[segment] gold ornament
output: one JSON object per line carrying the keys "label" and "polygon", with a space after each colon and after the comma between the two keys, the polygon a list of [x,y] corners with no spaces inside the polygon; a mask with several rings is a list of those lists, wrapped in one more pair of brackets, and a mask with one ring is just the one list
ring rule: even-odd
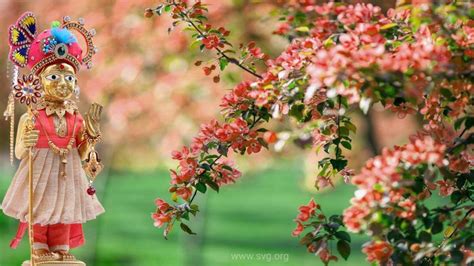
{"label": "gold ornament", "polygon": [[87,157],[83,165],[83,168],[88,176],[91,183],[95,180],[96,176],[101,172],[104,166],[101,162],[101,161],[97,152],[96,152],[94,147],[93,146]]}

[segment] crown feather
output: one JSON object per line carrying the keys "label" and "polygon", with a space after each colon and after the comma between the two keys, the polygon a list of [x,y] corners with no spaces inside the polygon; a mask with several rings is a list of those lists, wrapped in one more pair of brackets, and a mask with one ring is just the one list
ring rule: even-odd
{"label": "crown feather", "polygon": [[59,43],[69,44],[72,43],[76,43],[77,41],[76,37],[68,30],[63,28],[55,27],[54,27],[51,29],[51,33],[58,42]]}

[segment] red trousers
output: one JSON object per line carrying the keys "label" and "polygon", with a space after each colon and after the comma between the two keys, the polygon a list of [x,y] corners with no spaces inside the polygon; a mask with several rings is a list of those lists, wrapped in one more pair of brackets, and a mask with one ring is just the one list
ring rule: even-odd
{"label": "red trousers", "polygon": [[35,249],[49,249],[50,251],[63,250],[69,250],[70,231],[71,225],[69,224],[58,224],[48,225],[42,226],[36,223],[33,227],[34,236],[33,237],[34,243],[33,245]]}

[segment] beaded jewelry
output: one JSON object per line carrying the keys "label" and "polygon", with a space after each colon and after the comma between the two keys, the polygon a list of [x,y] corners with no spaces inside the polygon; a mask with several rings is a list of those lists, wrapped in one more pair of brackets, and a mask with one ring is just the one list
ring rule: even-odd
{"label": "beaded jewelry", "polygon": [[[6,109],[3,113],[5,120],[10,120],[9,144],[10,148],[9,154],[10,164],[13,165],[14,159],[14,148],[15,142],[14,144],[15,132],[15,100],[14,93],[12,90],[9,95]],[[14,65],[9,61],[7,64],[7,79],[11,79],[11,86],[13,87],[17,85],[18,73],[18,66]]]}
{"label": "beaded jewelry", "polygon": [[[75,113],[73,130],[72,133],[71,137],[66,147],[67,148],[59,148],[51,139],[48,133],[42,123],[40,119],[37,119],[41,127],[45,134],[48,141],[48,145],[52,151],[60,156],[61,160],[60,173],[62,177],[66,177],[66,173],[65,169],[67,162],[67,156],[68,154],[72,149],[75,143],[75,137],[77,117],[77,114]],[[37,111],[33,112],[33,113],[37,118],[38,114]]]}

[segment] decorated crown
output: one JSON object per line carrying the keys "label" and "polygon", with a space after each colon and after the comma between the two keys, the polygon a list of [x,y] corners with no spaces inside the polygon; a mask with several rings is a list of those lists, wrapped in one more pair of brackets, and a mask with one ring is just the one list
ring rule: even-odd
{"label": "decorated crown", "polygon": [[[12,62],[19,67],[29,67],[33,73],[37,74],[49,65],[63,62],[73,66],[77,73],[83,64],[90,68],[92,67],[91,58],[97,51],[92,39],[95,34],[95,29],[87,30],[84,26],[83,18],[73,22],[69,17],[64,17],[62,24],[58,21],[53,22],[50,29],[45,30],[37,35],[37,23],[35,15],[30,12],[26,12],[19,18],[15,24],[10,26],[9,31],[9,36],[10,52],[9,57]],[[75,35],[71,31],[76,30],[85,40],[86,51],[83,55],[83,50],[80,46]]]}

